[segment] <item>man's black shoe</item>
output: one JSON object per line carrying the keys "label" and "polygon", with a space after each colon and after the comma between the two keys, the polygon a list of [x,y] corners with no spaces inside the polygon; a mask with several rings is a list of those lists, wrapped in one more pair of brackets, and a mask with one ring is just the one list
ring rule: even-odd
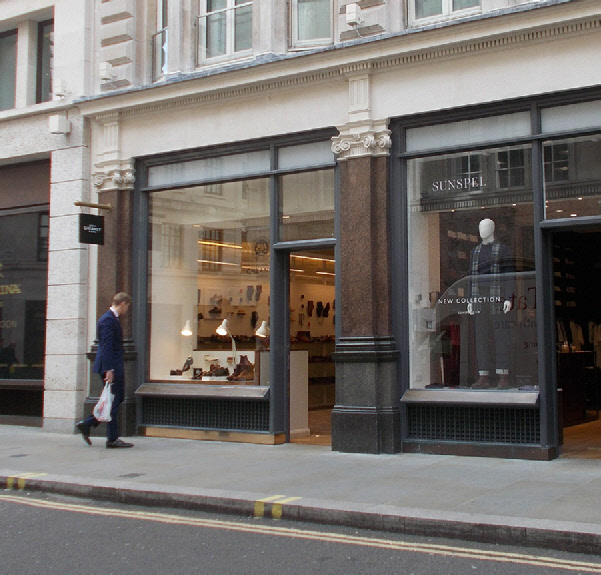
{"label": "man's black shoe", "polygon": [[92,445],[92,443],[90,437],[90,427],[83,421],[81,421],[76,424],[77,429],[81,433],[84,440],[88,445]]}
{"label": "man's black shoe", "polygon": [[106,443],[106,448],[130,448],[134,446],[134,444],[125,442],[118,438],[119,439],[117,439],[113,441],[107,440]]}

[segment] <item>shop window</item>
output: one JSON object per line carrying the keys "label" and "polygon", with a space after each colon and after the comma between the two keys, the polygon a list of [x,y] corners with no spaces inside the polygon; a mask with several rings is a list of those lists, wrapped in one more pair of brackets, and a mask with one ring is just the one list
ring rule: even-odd
{"label": "shop window", "polygon": [[[269,178],[222,183],[223,198],[217,204],[206,194],[207,186],[195,186],[185,189],[169,190],[150,194],[151,239],[149,249],[150,337],[150,355],[149,376],[151,380],[201,382],[222,385],[260,383],[259,374],[254,372],[256,343],[254,332],[269,315],[269,257],[270,251]],[[172,258],[164,259],[165,241],[171,241],[174,250]],[[226,336],[216,332],[224,320],[228,320]],[[192,335],[182,335],[182,327],[190,325]],[[168,267],[172,261],[178,261],[178,267]],[[178,223],[161,224],[160,219]],[[191,363],[186,367],[187,358],[192,358]],[[241,196],[246,189],[246,200]]]}
{"label": "shop window", "polygon": [[49,233],[49,214],[47,212],[39,214],[38,222],[38,261],[48,261]]}
{"label": "shop window", "polygon": [[444,389],[529,390],[537,387],[536,289],[535,284],[533,210],[532,191],[524,187],[527,182],[523,171],[531,162],[531,150],[528,145],[507,149],[489,149],[476,152],[425,157],[408,161],[409,237],[410,376],[411,387],[419,389]]}
{"label": "shop window", "polygon": [[280,228],[280,241],[290,241],[334,237],[334,170],[326,170],[286,175],[281,177],[280,181],[281,205]]}
{"label": "shop window", "polygon": [[332,27],[332,16],[333,10],[331,0],[292,0],[291,5],[291,14],[292,42],[294,47],[312,46],[332,43],[333,34]]}
{"label": "shop window", "polygon": [[2,248],[0,255],[0,379],[42,380],[44,376],[44,369],[47,275],[47,254],[40,253],[48,243],[39,240],[43,233],[43,223],[48,214],[40,214],[35,211],[0,216],[0,244]]}
{"label": "shop window", "polygon": [[54,23],[51,19],[50,21],[42,22],[38,25],[38,51],[36,103],[46,102],[52,99],[52,78],[54,62]]}
{"label": "shop window", "polygon": [[413,20],[430,19],[434,18],[449,17],[456,15],[464,15],[466,11],[473,11],[479,9],[480,5],[480,0],[411,0],[410,5],[413,11]]}
{"label": "shop window", "polygon": [[0,76],[2,80],[0,83],[0,110],[7,110],[15,107],[15,98],[17,61],[17,30],[12,31],[0,34]]}
{"label": "shop window", "polygon": [[218,58],[237,56],[252,52],[252,1],[238,0],[201,0],[199,23],[199,63]]}
{"label": "shop window", "polygon": [[152,52],[153,56],[152,71],[153,82],[168,74],[168,63],[167,59],[168,51],[168,0],[157,0],[156,7],[156,31],[152,38]]}
{"label": "shop window", "polygon": [[601,165],[598,160],[601,154],[601,135],[593,135],[585,137],[569,139],[545,143],[543,151],[544,165],[544,180],[546,219],[552,219],[600,215],[601,189]]}

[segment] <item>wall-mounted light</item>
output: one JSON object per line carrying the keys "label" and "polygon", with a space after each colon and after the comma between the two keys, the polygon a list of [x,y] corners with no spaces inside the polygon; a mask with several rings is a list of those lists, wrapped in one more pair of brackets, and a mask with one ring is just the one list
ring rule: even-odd
{"label": "wall-mounted light", "polygon": [[192,336],[193,333],[191,327],[190,320],[186,320],[183,328],[181,332],[181,335],[187,337]]}

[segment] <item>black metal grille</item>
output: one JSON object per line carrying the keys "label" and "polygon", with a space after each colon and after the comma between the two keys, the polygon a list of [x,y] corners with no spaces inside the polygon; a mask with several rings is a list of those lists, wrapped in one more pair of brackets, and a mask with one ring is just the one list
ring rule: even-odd
{"label": "black metal grille", "polygon": [[478,442],[529,445],[540,445],[540,418],[539,411],[535,409],[521,409],[501,407],[476,407],[409,404],[407,408],[408,422],[408,439],[467,442]]}
{"label": "black metal grille", "polygon": [[142,407],[142,425],[149,426],[169,426],[187,428],[194,428],[249,431],[269,431],[269,401],[252,401],[226,400],[210,398],[180,398],[158,397],[144,397]]}

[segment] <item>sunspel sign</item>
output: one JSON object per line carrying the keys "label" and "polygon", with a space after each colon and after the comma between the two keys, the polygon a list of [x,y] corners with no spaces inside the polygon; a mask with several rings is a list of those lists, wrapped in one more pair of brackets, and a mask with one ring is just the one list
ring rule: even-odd
{"label": "sunspel sign", "polygon": [[85,214],[79,214],[79,243],[90,244],[104,245],[104,216]]}

